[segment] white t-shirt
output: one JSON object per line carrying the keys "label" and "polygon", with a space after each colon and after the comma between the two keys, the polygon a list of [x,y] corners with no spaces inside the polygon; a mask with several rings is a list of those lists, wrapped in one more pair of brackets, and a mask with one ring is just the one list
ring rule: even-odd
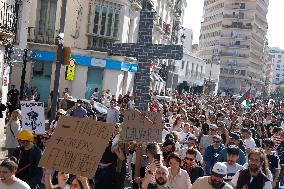
{"label": "white t-shirt", "polygon": [[2,182],[2,180],[0,180],[0,188],[3,189],[31,189],[29,185],[25,182],[17,178],[16,177],[16,181],[11,185],[7,185]]}
{"label": "white t-shirt", "polygon": [[244,142],[245,149],[252,149],[252,150],[256,148],[256,144],[254,139],[251,137],[249,139],[245,139]]}

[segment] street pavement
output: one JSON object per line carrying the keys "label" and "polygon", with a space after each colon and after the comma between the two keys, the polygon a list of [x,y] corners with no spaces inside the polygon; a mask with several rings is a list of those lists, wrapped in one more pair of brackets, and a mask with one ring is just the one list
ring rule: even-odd
{"label": "street pavement", "polygon": [[5,150],[5,137],[6,139],[5,134],[5,120],[4,118],[0,118],[0,160],[6,159],[5,158],[7,154],[7,150]]}

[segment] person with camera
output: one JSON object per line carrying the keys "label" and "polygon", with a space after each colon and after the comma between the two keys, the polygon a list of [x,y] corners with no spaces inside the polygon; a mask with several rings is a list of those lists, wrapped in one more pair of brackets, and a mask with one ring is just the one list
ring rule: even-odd
{"label": "person with camera", "polygon": [[[159,161],[156,161],[151,163],[151,170],[147,172],[143,181],[142,185],[142,189],[151,189],[149,188],[158,189],[172,189],[168,186],[167,185],[169,177],[169,173],[168,168],[162,165],[161,165]],[[157,183],[153,185],[149,185],[151,178],[152,180],[153,174],[155,174],[155,183]]]}

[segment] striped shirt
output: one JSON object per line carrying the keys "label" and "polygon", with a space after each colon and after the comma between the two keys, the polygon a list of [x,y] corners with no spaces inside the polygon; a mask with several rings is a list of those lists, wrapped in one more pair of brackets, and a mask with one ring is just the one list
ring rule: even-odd
{"label": "striped shirt", "polygon": [[272,137],[273,140],[275,145],[274,144],[273,150],[276,150],[282,141],[282,139],[280,135],[275,135],[275,133]]}

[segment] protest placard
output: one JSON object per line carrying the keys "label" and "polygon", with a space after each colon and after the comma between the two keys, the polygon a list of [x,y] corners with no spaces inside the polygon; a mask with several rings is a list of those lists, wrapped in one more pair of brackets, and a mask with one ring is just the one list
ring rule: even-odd
{"label": "protest placard", "polygon": [[93,178],[97,169],[98,165],[105,150],[109,142],[114,127],[112,124],[101,122],[96,121],[86,118],[80,118],[61,116],[57,126],[54,133],[48,143],[48,145],[44,152],[39,164],[42,167],[70,173],[71,174],[83,176],[90,178]]}
{"label": "protest placard", "polygon": [[126,110],[124,113],[124,126],[122,131],[121,136],[122,141],[135,141],[140,143],[145,142],[162,142],[162,133],[163,127],[162,118],[162,114],[154,112],[148,112],[142,113],[137,110]]}
{"label": "protest placard", "polygon": [[26,129],[36,134],[43,134],[45,131],[45,123],[44,108],[44,104],[43,102],[25,101],[21,101],[20,103],[21,107],[22,123],[22,128],[25,129]]}

